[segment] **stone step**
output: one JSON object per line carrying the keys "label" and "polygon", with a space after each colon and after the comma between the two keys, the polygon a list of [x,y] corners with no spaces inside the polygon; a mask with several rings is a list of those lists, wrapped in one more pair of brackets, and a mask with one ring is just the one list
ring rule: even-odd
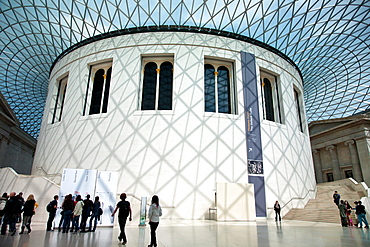
{"label": "stone step", "polygon": [[[340,217],[339,210],[333,201],[332,194],[333,196],[334,191],[338,191],[341,196],[341,200],[347,200],[353,208],[355,206],[353,202],[358,200],[365,195],[355,191],[350,187],[346,185],[337,186],[339,185],[326,186],[322,184],[317,185],[316,199],[312,199],[311,198],[304,209],[293,209],[288,212],[282,219],[319,222],[336,223],[340,224]],[[355,216],[354,211],[353,209],[351,216],[354,220]]]}

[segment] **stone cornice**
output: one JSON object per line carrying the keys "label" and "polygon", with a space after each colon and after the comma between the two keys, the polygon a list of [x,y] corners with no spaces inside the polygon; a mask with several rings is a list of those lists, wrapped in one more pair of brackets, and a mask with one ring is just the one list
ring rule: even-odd
{"label": "stone cornice", "polygon": [[[337,132],[341,130],[342,129],[348,129],[349,126],[357,126],[363,124],[369,124],[369,128],[370,126],[370,119],[368,118],[361,118],[363,119],[354,120],[343,124],[320,132],[315,134],[311,135],[310,136],[311,139],[316,137],[328,135],[332,135],[332,132]],[[365,129],[363,130],[354,132],[354,133],[359,132],[365,131]]]}

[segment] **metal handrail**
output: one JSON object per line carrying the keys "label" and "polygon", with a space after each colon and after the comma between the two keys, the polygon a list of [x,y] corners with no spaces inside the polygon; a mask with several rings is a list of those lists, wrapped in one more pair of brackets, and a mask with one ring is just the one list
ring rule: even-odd
{"label": "metal handrail", "polygon": [[[127,196],[130,196],[139,201],[142,201],[140,200],[142,199],[137,196],[131,193],[127,193]],[[161,208],[176,208],[173,206],[165,206],[161,205]],[[146,205],[148,206],[152,205],[151,204],[147,202]]]}
{"label": "metal handrail", "polygon": [[[308,190],[308,191],[304,197],[295,197],[291,198],[288,202],[284,204],[281,208],[282,209],[289,204],[292,200],[296,200],[297,199],[302,200],[306,198],[310,192],[315,192],[317,191],[317,187],[315,190]],[[275,209],[272,207],[268,207],[268,209]]]}
{"label": "metal handrail", "polygon": [[61,173],[57,173],[51,174],[47,173],[44,168],[40,166],[36,166],[37,171],[38,170],[41,170],[44,174],[44,176],[58,176],[62,177],[62,174]]}

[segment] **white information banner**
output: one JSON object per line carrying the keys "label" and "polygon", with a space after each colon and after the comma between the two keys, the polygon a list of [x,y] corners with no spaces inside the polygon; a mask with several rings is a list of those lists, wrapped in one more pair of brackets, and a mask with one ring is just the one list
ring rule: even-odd
{"label": "white information banner", "polygon": [[60,190],[60,200],[62,196],[64,201],[65,195],[72,194],[74,200],[77,195],[81,195],[82,199],[86,199],[85,198],[87,194],[94,195],[96,180],[98,170],[78,169],[64,169],[62,177],[61,185]]}
{"label": "white information banner", "polygon": [[103,210],[103,214],[100,218],[99,225],[104,226],[114,226],[114,217],[110,217],[116,206],[116,196],[118,180],[118,172],[102,171],[98,171],[98,174],[96,182],[96,187],[95,196],[99,196],[102,210]]}
{"label": "white information banner", "polygon": [[[57,228],[60,220],[61,207],[66,195],[72,194],[74,200],[77,195],[81,195],[83,201],[88,193],[90,196],[90,200],[95,201],[95,196],[99,196],[99,199],[103,213],[98,224],[100,226],[113,226],[114,222],[111,216],[116,204],[116,195],[118,180],[118,173],[116,172],[92,170],[93,169],[64,169],[63,171],[59,195],[58,205],[59,209],[57,211],[56,217],[53,225]],[[89,224],[89,219],[86,223]]]}

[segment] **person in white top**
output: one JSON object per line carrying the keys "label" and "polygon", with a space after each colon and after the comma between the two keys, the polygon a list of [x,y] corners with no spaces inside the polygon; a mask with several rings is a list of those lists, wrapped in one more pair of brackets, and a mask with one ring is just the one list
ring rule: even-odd
{"label": "person in white top", "polygon": [[77,195],[76,200],[77,202],[73,211],[73,219],[72,224],[73,224],[75,228],[75,229],[76,234],[79,230],[79,220],[81,213],[82,215],[83,205],[84,205],[81,198],[81,195]]}
{"label": "person in white top", "polygon": [[151,231],[151,240],[150,245],[147,246],[149,247],[153,247],[151,246],[157,247],[156,234],[156,230],[159,224],[159,217],[162,216],[162,210],[159,204],[159,199],[157,195],[154,195],[152,198],[152,204],[150,205],[148,215],[149,223]]}

